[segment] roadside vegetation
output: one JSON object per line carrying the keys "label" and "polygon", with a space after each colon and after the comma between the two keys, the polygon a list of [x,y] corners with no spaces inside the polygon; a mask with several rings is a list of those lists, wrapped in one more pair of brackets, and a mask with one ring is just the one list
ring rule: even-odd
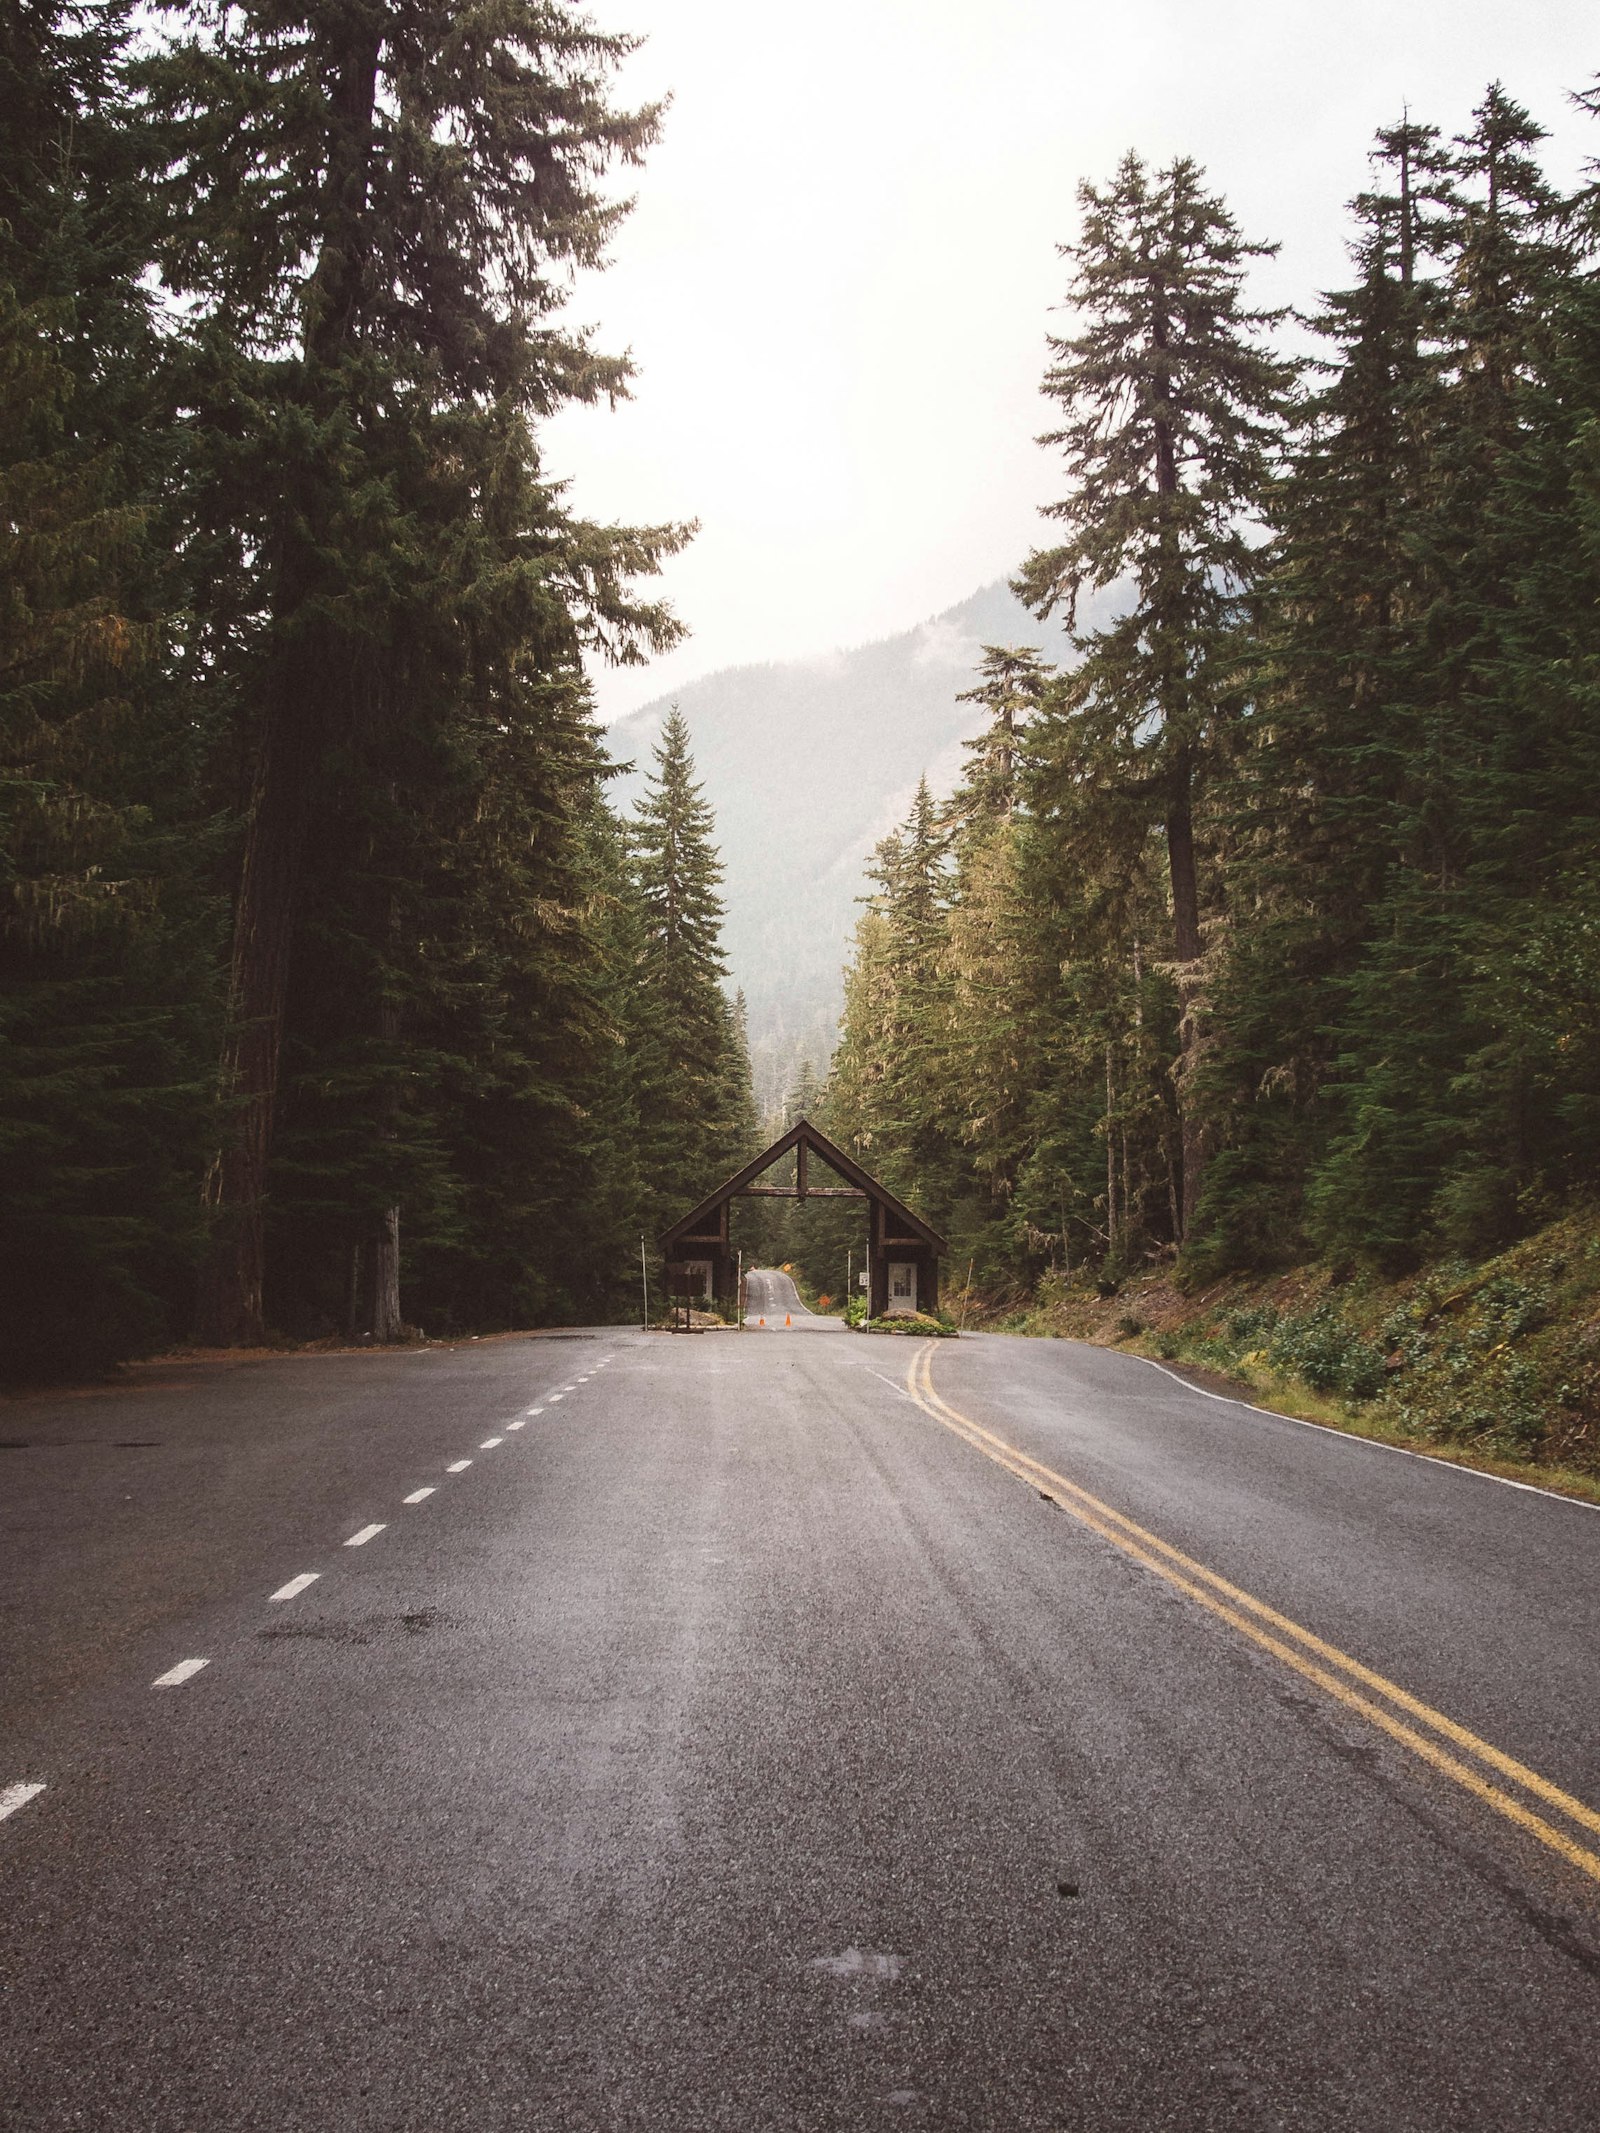
{"label": "roadside vegetation", "polygon": [[1226,1385],[1281,1411],[1600,1501],[1600,1209],[1576,1211],[1505,1250],[1477,1262],[1441,1261],[1398,1279],[1310,1264],[1267,1276],[1238,1274],[1185,1291],[1166,1270],[1151,1270],[1118,1283],[1047,1275],[1028,1298],[985,1298],[980,1319],[987,1329],[1028,1335],[1078,1338],[1217,1374]]}

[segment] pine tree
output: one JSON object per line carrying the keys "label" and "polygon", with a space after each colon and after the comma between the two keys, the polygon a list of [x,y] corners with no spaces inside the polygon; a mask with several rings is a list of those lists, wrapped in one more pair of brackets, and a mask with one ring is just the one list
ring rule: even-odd
{"label": "pine tree", "polygon": [[[434,1],[320,3],[293,10],[246,4],[215,20],[177,7],[183,33],[137,70],[160,149],[154,174],[167,217],[161,260],[168,286],[187,301],[193,352],[189,554],[210,572],[208,662],[236,711],[251,788],[236,897],[231,1035],[223,1067],[231,1121],[212,1175],[214,1246],[202,1328],[213,1340],[253,1339],[263,1325],[267,1190],[287,1040],[303,1079],[327,1045],[370,1089],[369,1183],[405,1184],[399,1114],[409,938],[392,857],[465,701],[508,680],[529,657],[546,671],[572,664],[585,641],[625,658],[672,635],[664,614],[631,601],[623,585],[680,537],[583,526],[540,478],[531,424],[567,400],[622,392],[628,370],[556,324],[570,265],[596,263],[621,211],[598,190],[608,165],[637,160],[655,132],[655,113],[615,111],[605,85],[631,43],[596,31],[560,0],[516,0],[481,21]],[[371,1296],[358,1315],[384,1333],[399,1321],[394,1200],[366,1238]]]}
{"label": "pine tree", "polygon": [[652,751],[655,765],[631,826],[640,941],[633,1010],[646,1235],[653,1238],[752,1153],[759,1135],[743,1028],[723,989],[721,863],[714,843],[714,817],[695,775],[686,722],[674,706]]}
{"label": "pine tree", "polygon": [[968,769],[944,812],[952,859],[946,951],[952,996],[944,1074],[949,1087],[942,1107],[977,1188],[965,1203],[945,1209],[953,1244],[983,1262],[986,1279],[1001,1275],[1018,1171],[1025,1156],[1038,1067],[1037,964],[1045,933],[1032,906],[1025,877],[1026,825],[1020,815],[1033,726],[1053,681],[1052,671],[1033,650],[985,646],[977,685],[961,697],[986,707],[990,724],[968,747]]}
{"label": "pine tree", "polygon": [[[1332,1096],[1340,1122],[1309,1189],[1316,1236],[1330,1249],[1402,1259],[1439,1242],[1472,1249],[1515,1229],[1519,1196],[1530,1182],[1529,1140],[1534,1094],[1525,1060],[1504,1038],[1491,989],[1475,981],[1484,934],[1503,939],[1515,922],[1502,897],[1507,882],[1489,860],[1518,764],[1541,758],[1550,736],[1528,721],[1501,686],[1508,643],[1517,630],[1513,590],[1525,562],[1505,487],[1524,429],[1524,408],[1547,366],[1547,322],[1573,266],[1560,203],[1532,156],[1542,130],[1494,85],[1455,146],[1440,244],[1448,260],[1447,303],[1437,331],[1446,384],[1430,450],[1427,506],[1411,536],[1432,592],[1397,729],[1407,775],[1399,790],[1398,867],[1372,915],[1372,948],[1346,983]],[[1518,893],[1533,886],[1524,865]]]}
{"label": "pine tree", "polygon": [[1237,711],[1235,630],[1258,566],[1249,521],[1261,512],[1291,373],[1262,343],[1276,315],[1249,310],[1242,291],[1249,263],[1274,249],[1249,242],[1187,158],[1153,174],[1130,153],[1108,189],[1081,186],[1082,232],[1062,253],[1073,269],[1068,295],[1080,323],[1073,336],[1053,339],[1043,391],[1062,405],[1066,421],[1040,441],[1062,450],[1071,490],[1046,510],[1066,538],[1031,557],[1014,583],[1041,617],[1063,602],[1071,624],[1081,588],[1126,587],[1126,612],[1114,625],[1076,640],[1082,661],[1061,696],[1040,796],[1087,785],[1099,790],[1130,849],[1140,848],[1148,822],[1162,826],[1170,880],[1172,956],[1184,997],[1182,1222],[1186,1231],[1198,1203],[1205,1155],[1200,1109],[1191,1088],[1201,1045],[1200,967],[1206,899],[1195,822]]}
{"label": "pine tree", "polygon": [[162,680],[165,582],[154,525],[164,433],[148,293],[149,220],[128,173],[129,118],[119,85],[127,12],[35,1],[0,17],[0,518],[0,1216],[0,1287],[6,1296],[5,1368],[28,1375],[95,1366],[150,1346],[182,1322],[193,1242],[192,1171],[204,1110],[199,1078],[213,1000],[208,985],[209,914],[194,877],[193,767],[184,704]]}
{"label": "pine tree", "polygon": [[949,835],[925,778],[919,781],[905,824],[879,843],[868,871],[875,888],[857,928],[851,965],[847,972],[844,1021],[830,1076],[831,1116],[847,1123],[845,1144],[893,1189],[914,1194],[936,1223],[944,1214],[956,1167],[951,1115],[945,1107],[952,1092],[949,1060],[954,994],[947,952]]}
{"label": "pine tree", "polygon": [[1311,366],[1287,467],[1270,500],[1274,531],[1259,599],[1252,693],[1240,750],[1218,803],[1227,820],[1233,914],[1213,988],[1215,1041],[1203,1077],[1219,1145],[1203,1207],[1204,1253],[1215,1264],[1271,1262],[1303,1247],[1303,1189],[1330,1126],[1323,1092],[1345,987],[1376,927],[1376,912],[1410,853],[1410,827],[1420,803],[1414,707],[1429,685],[1429,625],[1440,583],[1424,556],[1447,381],[1439,341],[1448,307],[1441,257],[1454,200],[1453,169],[1436,130],[1408,119],[1379,133],[1373,159],[1376,184],[1355,201],[1354,284],[1328,295],[1311,322],[1327,352]]}
{"label": "pine tree", "polygon": [[954,819],[962,823],[979,816],[1010,818],[1017,801],[1022,731],[1041,706],[1052,671],[1033,649],[985,646],[977,686],[960,694],[957,700],[983,705],[990,719],[985,731],[964,746],[971,759],[952,809]]}

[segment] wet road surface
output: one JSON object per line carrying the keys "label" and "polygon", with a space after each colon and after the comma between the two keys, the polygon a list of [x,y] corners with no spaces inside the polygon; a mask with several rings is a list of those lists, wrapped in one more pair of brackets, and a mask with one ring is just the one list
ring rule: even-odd
{"label": "wet road surface", "polygon": [[111,1393],[8,1403],[0,1453],[0,2125],[22,2129],[784,2129],[1421,2129],[1599,2128],[1600,1946],[1600,1512],[1214,1400],[1147,1362],[1061,1342],[786,1336],[609,1331],[401,1353],[172,1367]]}

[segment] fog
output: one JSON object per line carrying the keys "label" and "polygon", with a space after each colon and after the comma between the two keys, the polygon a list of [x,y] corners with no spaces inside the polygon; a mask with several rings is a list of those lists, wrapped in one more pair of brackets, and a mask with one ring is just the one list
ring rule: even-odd
{"label": "fog", "polygon": [[817,0],[804,11],[755,9],[726,0],[603,0],[597,19],[647,37],[623,75],[633,101],[672,95],[662,143],[637,174],[638,207],[614,243],[610,271],[580,281],[573,313],[596,324],[602,346],[632,348],[640,373],[626,407],[565,412],[547,431],[548,462],[589,514],[631,521],[699,518],[702,533],[664,582],[693,639],[650,669],[597,674],[602,712],[612,718],[692,677],[733,663],[810,653],[904,629],[1012,569],[1038,536],[1037,508],[1059,485],[1047,455],[1032,442],[1046,415],[1037,390],[1080,179],[1104,177],[1129,145],[1157,160],[1184,151],[1202,161],[1252,237],[1281,241],[1281,255],[1259,275],[1264,300],[1305,304],[1343,273],[1344,203],[1363,183],[1372,132],[1403,109],[1458,131],[1487,80],[1500,77],[1552,133],[1549,168],[1565,179],[1600,149],[1600,130],[1567,101],[1600,70],[1593,11],[1570,0],[1347,0],[1337,10],[1299,0],[1134,0],[1094,8],[1076,0]]}

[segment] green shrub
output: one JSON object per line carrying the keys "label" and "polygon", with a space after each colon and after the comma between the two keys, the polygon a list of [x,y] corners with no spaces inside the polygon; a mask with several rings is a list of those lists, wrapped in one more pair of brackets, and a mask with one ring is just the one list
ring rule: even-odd
{"label": "green shrub", "polygon": [[1273,1368],[1299,1377],[1316,1392],[1341,1394],[1358,1401],[1374,1398],[1385,1384],[1384,1350],[1350,1325],[1336,1305],[1324,1300],[1302,1313],[1282,1317],[1265,1348]]}

